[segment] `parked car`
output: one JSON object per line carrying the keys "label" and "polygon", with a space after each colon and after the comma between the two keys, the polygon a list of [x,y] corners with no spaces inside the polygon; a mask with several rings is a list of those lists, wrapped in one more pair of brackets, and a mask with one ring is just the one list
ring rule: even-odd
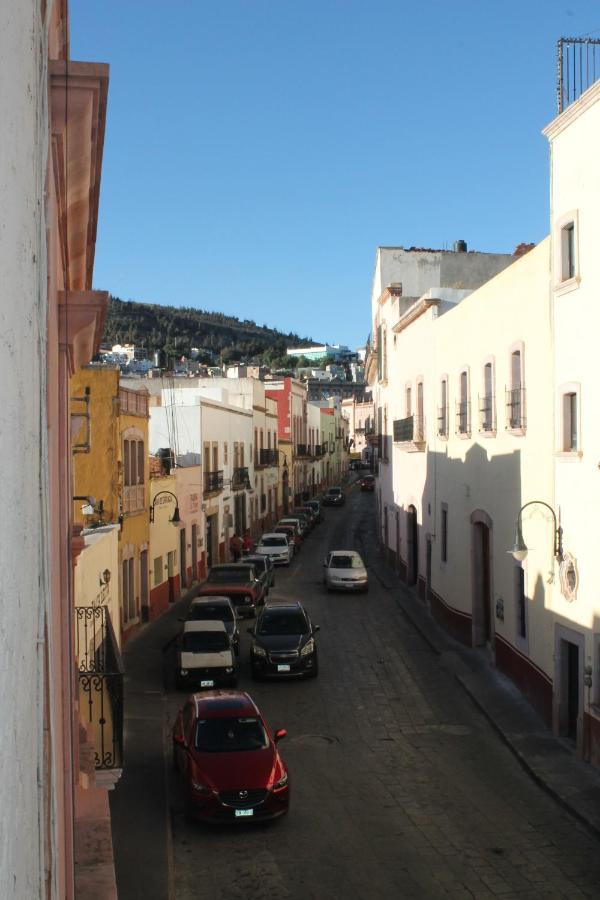
{"label": "parked car", "polygon": [[313,625],[305,609],[299,601],[290,601],[267,604],[257,618],[255,627],[247,630],[254,636],[251,651],[252,674],[254,678],[273,676],[280,677],[294,677],[301,676],[316,677],[318,673],[318,659],[315,635],[319,630],[319,626]]}
{"label": "parked car", "polygon": [[295,553],[299,552],[302,543],[302,539],[297,526],[290,523],[288,524],[282,524],[278,523],[273,530],[276,533],[281,533],[287,536],[289,542],[293,543]]}
{"label": "parked car", "polygon": [[264,578],[267,595],[275,583],[274,565],[271,557],[266,554],[259,554],[255,552],[244,559],[244,563],[252,564],[259,575]]}
{"label": "parked car", "polygon": [[360,481],[360,490],[373,492],[375,489],[376,481],[375,476],[371,474],[366,474]]}
{"label": "parked car", "polygon": [[349,463],[349,470],[352,471],[363,470],[363,464],[362,460],[358,459],[352,459]]}
{"label": "parked car", "polygon": [[329,553],[324,562],[324,583],[328,590],[361,591],[368,592],[368,576],[366,568],[359,554],[352,550],[337,550]]}
{"label": "parked car", "polygon": [[307,518],[303,516],[292,514],[284,517],[276,524],[286,525],[289,524],[296,526],[300,535],[303,539],[308,535],[309,529],[309,524]]}
{"label": "parked car", "polygon": [[200,586],[197,596],[199,597],[217,594],[229,597],[238,615],[243,616],[254,616],[257,607],[264,602],[264,584],[257,575],[254,566],[248,565],[245,561],[241,563],[220,564],[212,566],[204,583]]}
{"label": "parked car", "polygon": [[303,515],[308,517],[309,522],[309,526],[311,530],[316,526],[317,522],[317,513],[311,506],[305,505],[295,509],[292,512],[293,515]]}
{"label": "parked car", "polygon": [[295,547],[293,542],[288,541],[287,535],[280,533],[265,533],[262,536],[255,550],[255,554],[261,554],[269,555],[275,565],[289,565],[293,557]]}
{"label": "parked car", "polygon": [[319,500],[309,500],[304,504],[313,510],[314,510],[317,524],[323,521],[323,516],[321,508],[321,504]]}
{"label": "parked car", "polygon": [[239,655],[239,643],[240,639],[238,625],[238,618],[231,600],[225,596],[216,595],[193,599],[189,608],[188,613],[184,621],[222,621],[231,639],[236,655]]}
{"label": "parked car", "polygon": [[237,665],[232,641],[223,622],[219,620],[194,620],[185,623],[179,639],[179,646],[177,657],[176,683],[179,688],[212,688],[222,686],[234,686],[237,682]]}
{"label": "parked car", "polygon": [[345,496],[340,486],[333,486],[335,487],[330,487],[323,497],[323,505],[332,506],[340,506],[345,504]]}
{"label": "parked car", "polygon": [[255,552],[253,550],[251,554],[245,555],[236,563],[236,567],[248,566],[254,568],[255,577],[261,582],[262,588],[262,596],[260,601],[260,605],[264,604],[266,598],[269,592],[270,584],[270,579],[269,574],[265,567],[262,556],[258,556],[258,563],[249,557]]}
{"label": "parked car", "polygon": [[234,691],[212,691],[190,696],[177,717],[173,731],[174,764],[183,775],[184,807],[186,817],[214,823],[230,823],[260,821],[277,818],[288,812],[290,791],[288,770],[278,751],[277,743],[287,735],[285,729],[270,730],[257,706],[247,693]]}

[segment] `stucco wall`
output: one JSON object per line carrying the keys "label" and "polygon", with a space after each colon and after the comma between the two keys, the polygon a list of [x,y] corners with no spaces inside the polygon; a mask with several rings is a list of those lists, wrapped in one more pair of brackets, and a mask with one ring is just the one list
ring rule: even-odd
{"label": "stucco wall", "polygon": [[0,540],[0,581],[2,588],[0,643],[2,674],[0,681],[0,810],[0,897],[20,899],[44,895],[42,846],[43,834],[42,787],[38,788],[36,773],[42,772],[43,710],[43,617],[48,595],[47,511],[46,507],[47,451],[43,428],[45,414],[46,260],[43,192],[48,126],[46,99],[45,37],[39,19],[38,0],[25,0],[0,6],[0,111],[2,126],[0,149],[0,373],[4,427],[0,431],[4,475],[0,484],[0,504],[10,520]]}

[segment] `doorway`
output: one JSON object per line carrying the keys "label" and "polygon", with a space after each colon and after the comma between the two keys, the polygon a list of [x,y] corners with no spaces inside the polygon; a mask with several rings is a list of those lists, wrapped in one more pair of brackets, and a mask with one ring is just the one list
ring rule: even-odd
{"label": "doorway", "polygon": [[283,509],[286,516],[289,514],[289,477],[287,469],[284,469],[282,480],[282,491]]}
{"label": "doorway", "polygon": [[140,554],[140,596],[142,621],[147,622],[149,619],[148,582],[148,578],[149,574],[148,569],[148,550],[142,550]]}
{"label": "doorway", "polygon": [[407,580],[409,585],[416,585],[418,577],[418,561],[419,557],[418,546],[418,530],[417,511],[415,505],[410,505],[407,511],[407,551],[408,575]]}
{"label": "doorway", "polygon": [[187,587],[187,568],[186,545],[186,528],[181,528],[179,533],[180,545],[180,586],[183,588]]}
{"label": "doorway", "polygon": [[198,580],[198,564],[197,543],[198,545],[197,536],[197,524],[193,524],[191,530],[191,540],[192,544],[191,548],[192,570],[192,581]]}
{"label": "doorway", "polygon": [[493,639],[491,609],[492,588],[491,581],[491,526],[480,517],[474,521],[472,516],[472,642],[474,647],[490,645]]}
{"label": "doorway", "polygon": [[214,514],[206,517],[206,539],[205,543],[206,549],[206,562],[208,569],[218,561],[218,548],[217,544],[218,536],[218,521],[217,523],[218,514]]}
{"label": "doorway", "polygon": [[573,742],[581,749],[582,737],[583,699],[583,668],[585,645],[584,635],[566,627],[556,625],[555,653],[557,670],[555,697],[554,723],[555,731],[561,736]]}

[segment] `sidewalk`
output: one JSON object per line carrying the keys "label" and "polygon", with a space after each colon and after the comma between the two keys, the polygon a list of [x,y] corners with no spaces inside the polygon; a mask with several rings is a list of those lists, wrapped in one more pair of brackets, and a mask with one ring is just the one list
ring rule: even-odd
{"label": "sidewalk", "polygon": [[422,603],[400,581],[398,575],[379,555],[377,566],[378,579],[386,589],[395,589],[397,601],[403,613],[428,644],[441,659],[442,663],[455,678],[492,725],[523,767],[537,783],[596,837],[600,839],[600,774],[598,770],[579,760],[567,744],[554,736],[511,681],[483,659],[480,654],[454,640],[439,627]]}
{"label": "sidewalk", "polygon": [[125,673],[124,720],[124,771],[119,783],[111,794],[110,802],[118,900],[168,900],[175,895],[171,881],[170,848],[170,816],[166,767],[164,726],[166,717],[163,660],[163,648],[181,628],[177,618],[183,614],[186,603],[197,592],[197,584],[159,618],[146,626],[127,644],[123,653]]}

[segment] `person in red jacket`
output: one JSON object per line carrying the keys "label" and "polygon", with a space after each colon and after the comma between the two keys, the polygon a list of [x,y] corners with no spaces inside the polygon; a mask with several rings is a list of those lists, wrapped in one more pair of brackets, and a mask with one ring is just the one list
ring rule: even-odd
{"label": "person in red jacket", "polygon": [[254,547],[254,543],[252,539],[249,531],[247,530],[244,534],[242,545],[242,552],[247,555],[253,551]]}
{"label": "person in red jacket", "polygon": [[239,560],[242,554],[243,544],[242,540],[237,533],[234,533],[230,539],[229,546],[230,552],[235,563]]}

